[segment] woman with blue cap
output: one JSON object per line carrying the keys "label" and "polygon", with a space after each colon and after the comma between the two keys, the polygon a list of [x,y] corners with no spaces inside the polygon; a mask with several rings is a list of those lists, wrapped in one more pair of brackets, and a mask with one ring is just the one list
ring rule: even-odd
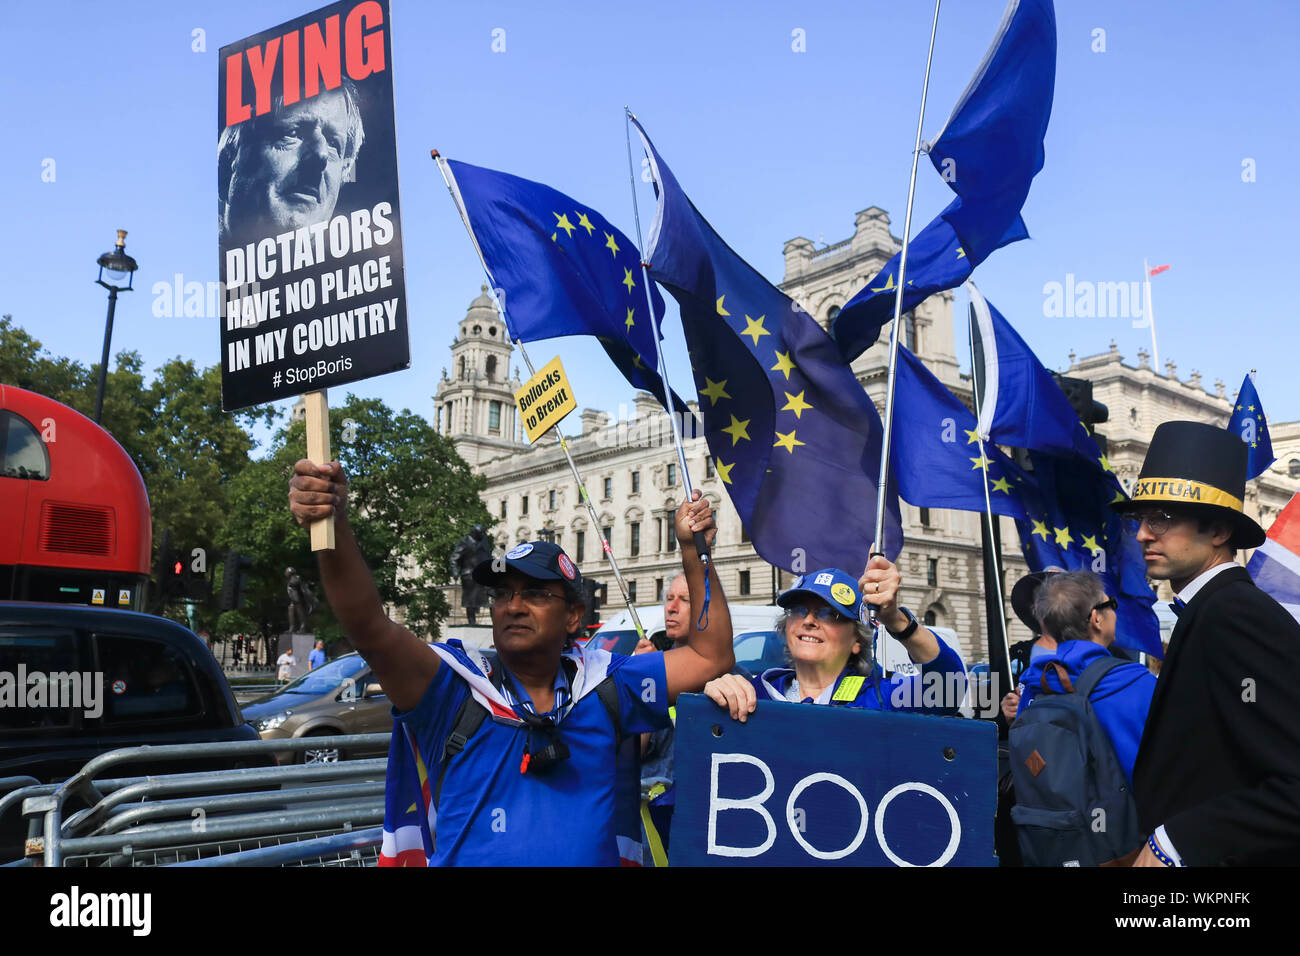
{"label": "woman with blue cap", "polygon": [[[896,604],[901,578],[895,565],[879,554],[873,556],[859,581],[836,567],[800,576],[776,601],[785,610],[776,627],[785,637],[790,667],[769,669],[754,678],[729,673],[704,685],[704,693],[743,723],[760,699],[893,711],[923,711],[936,714],[954,714],[965,693],[964,666],[956,652],[916,619],[911,611]],[[875,608],[880,625],[906,648],[913,662],[920,666],[920,675],[885,677],[872,656],[872,629],[863,622],[865,604]]]}

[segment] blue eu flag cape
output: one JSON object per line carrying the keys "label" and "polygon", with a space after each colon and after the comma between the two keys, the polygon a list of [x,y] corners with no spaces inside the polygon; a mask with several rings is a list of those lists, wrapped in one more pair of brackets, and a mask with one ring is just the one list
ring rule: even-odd
{"label": "blue eu flag cape", "polygon": [[[657,366],[656,351],[643,283],[645,279],[636,246],[597,211],[548,186],[504,173],[449,160],[454,186],[467,213],[470,227],[503,303],[505,320],[512,338],[526,342],[567,335],[594,335],[629,383],[653,395],[668,408]],[[651,294],[658,325],[665,309],[662,296],[652,283]],[[688,409],[680,397],[673,396],[674,407],[683,414]]]}
{"label": "blue eu flag cape", "polygon": [[1238,434],[1248,447],[1247,479],[1253,479],[1268,469],[1276,459],[1273,452],[1265,414],[1250,374],[1245,377],[1239,391],[1227,429]]}
{"label": "blue eu flag cape", "polygon": [[[992,45],[941,132],[927,148],[931,163],[958,196],[910,244],[902,310],[909,311],[931,294],[959,285],[994,249],[1029,236],[1020,213],[1033,179],[1044,163],[1043,141],[1051,112],[1056,64],[1056,27],[1052,0],[1010,0]],[[833,325],[833,334],[847,360],[853,359],[876,341],[883,324],[892,318],[901,252],[843,306]]]}
{"label": "blue eu flag cape", "polygon": [[[873,403],[820,325],[730,249],[693,206],[639,124],[633,120],[647,153],[659,200],[646,254],[653,278],[666,286],[679,304],[709,448],[756,551],[769,563],[799,573],[825,567],[864,568],[873,539],[883,427]],[[892,561],[903,545],[897,496],[890,488],[881,549]]]}

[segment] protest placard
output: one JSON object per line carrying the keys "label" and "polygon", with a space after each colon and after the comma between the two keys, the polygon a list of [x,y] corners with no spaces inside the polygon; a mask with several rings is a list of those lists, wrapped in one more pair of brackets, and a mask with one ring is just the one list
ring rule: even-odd
{"label": "protest placard", "polygon": [[223,409],[231,410],[369,377],[410,366],[394,126],[390,19],[387,0],[345,0],[221,48],[218,64],[218,185]]}
{"label": "protest placard", "polygon": [[683,695],[677,699],[675,753],[677,801],[671,828],[670,863],[674,865],[723,865],[994,866],[993,835],[997,773],[996,726],[989,722],[835,707],[764,702],[741,724],[702,695]]}
{"label": "protest placard", "polygon": [[577,408],[576,400],[558,355],[527,381],[515,394],[520,420],[524,425],[529,444],[533,443]]}

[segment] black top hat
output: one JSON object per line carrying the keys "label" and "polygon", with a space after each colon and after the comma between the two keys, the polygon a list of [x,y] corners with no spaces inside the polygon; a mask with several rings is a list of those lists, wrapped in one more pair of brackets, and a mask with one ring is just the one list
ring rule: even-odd
{"label": "black top hat", "polygon": [[1020,578],[1013,587],[1010,599],[1015,614],[1035,636],[1041,634],[1042,628],[1033,611],[1036,596],[1041,585],[1049,574],[1061,572],[1065,569],[1051,565],[1041,571],[1028,574]]}
{"label": "black top hat", "polygon": [[1243,513],[1248,449],[1239,436],[1222,428],[1197,422],[1175,421],[1160,424],[1155,431],[1130,499],[1112,504],[1114,509],[1123,513],[1159,506],[1175,506],[1179,510],[1228,519],[1235,530],[1228,544],[1234,548],[1255,548],[1264,542],[1267,534],[1255,521]]}

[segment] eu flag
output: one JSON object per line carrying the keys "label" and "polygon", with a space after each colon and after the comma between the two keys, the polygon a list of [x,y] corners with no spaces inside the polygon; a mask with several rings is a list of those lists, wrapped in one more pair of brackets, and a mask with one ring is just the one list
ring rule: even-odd
{"label": "eu flag", "polygon": [[[996,248],[1029,236],[1020,214],[1034,176],[1044,165],[1043,141],[1051,112],[1056,62],[1056,27],[1052,0],[1010,0],[992,45],[941,132],[927,148],[931,163],[958,196],[909,245],[909,260],[902,309],[909,311],[934,292],[956,287]],[[843,307],[833,325],[833,334],[847,360],[853,359],[875,342],[883,325],[892,318],[901,252]]]}
{"label": "eu flag", "polygon": [[978,393],[979,429],[983,438],[1005,445],[1064,455],[1077,454],[1104,468],[1108,467],[1097,446],[1056,381],[1008,321],[982,295],[971,281],[965,284],[971,298],[970,332],[973,352],[973,380]]}
{"label": "eu flag", "polygon": [[[548,186],[511,175],[455,161],[448,161],[456,190],[467,213],[471,229],[503,302],[505,320],[512,338],[526,342],[567,335],[594,335],[631,385],[650,392],[666,407],[644,287],[645,280],[636,246],[597,211]],[[664,300],[653,284],[651,290],[657,321],[663,320]],[[674,394],[674,408],[685,413],[686,404]]]}
{"label": "eu flag", "polygon": [[900,344],[896,371],[891,466],[902,498],[914,506],[985,512],[987,485],[989,506],[994,513],[1022,519],[1026,517],[1019,492],[1026,479],[1025,473],[993,444],[985,441],[982,452],[974,414],[912,353]]}
{"label": "eu flag", "polygon": [[1248,374],[1245,378],[1239,391],[1227,429],[1239,435],[1248,447],[1247,479],[1253,479],[1268,469],[1276,459],[1273,452],[1265,414],[1254,385],[1252,377]]}
{"label": "eu flag", "polygon": [[[679,303],[710,451],[756,551],[769,563],[798,573],[831,566],[854,572],[865,566],[875,530],[877,488],[883,429],[874,405],[822,327],[728,247],[690,202],[636,120],[660,200],[647,248],[653,278],[664,284]],[[882,551],[892,559],[902,547],[902,531],[896,496],[890,489]]]}
{"label": "eu flag", "polygon": [[1112,501],[1125,497],[1112,473],[1089,467],[1076,456],[1060,456],[1030,451],[1032,481],[1022,486],[1020,493],[1028,519],[1017,523],[1025,559],[1033,572],[1053,565],[1068,570],[1090,570],[1101,576],[1107,594],[1118,599],[1116,644],[1163,658],[1158,621],[1153,609],[1155,596],[1147,582],[1145,562],[1135,536],[1125,530],[1122,517],[1109,507]]}

